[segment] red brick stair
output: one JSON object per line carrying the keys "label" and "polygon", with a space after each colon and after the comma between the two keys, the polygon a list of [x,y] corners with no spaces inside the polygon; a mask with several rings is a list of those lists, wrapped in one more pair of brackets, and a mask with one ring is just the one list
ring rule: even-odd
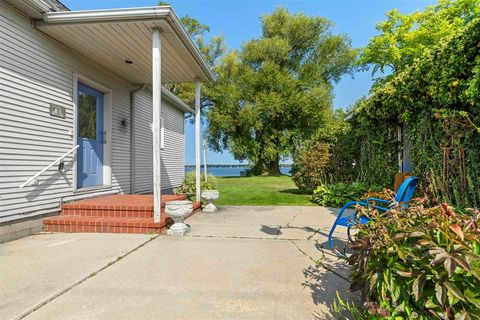
{"label": "red brick stair", "polygon": [[[162,232],[166,226],[173,221],[164,214],[164,208],[167,201],[187,199],[185,195],[170,195],[162,196],[162,221],[159,223],[153,223],[153,195],[113,195],[104,197],[92,198],[63,204],[61,215],[44,219],[44,230],[51,232],[84,232],[107,233],[140,233],[144,234],[153,233],[157,234]],[[201,203],[194,202],[194,210],[192,214],[201,208]]]}

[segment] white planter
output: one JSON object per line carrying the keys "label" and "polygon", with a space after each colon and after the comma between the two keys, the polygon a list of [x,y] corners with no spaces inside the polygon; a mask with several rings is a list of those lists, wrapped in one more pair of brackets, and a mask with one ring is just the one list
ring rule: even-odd
{"label": "white planter", "polygon": [[170,201],[166,202],[165,212],[172,217],[175,223],[168,229],[167,233],[168,235],[183,236],[189,231],[190,227],[184,223],[185,216],[191,214],[193,210],[193,206],[192,201],[183,200],[181,201]]}
{"label": "white planter", "polygon": [[213,201],[219,198],[219,194],[218,190],[203,190],[201,193],[201,197],[207,201],[207,203],[203,208],[203,212],[206,212],[211,213],[217,211],[217,207],[213,204]]}

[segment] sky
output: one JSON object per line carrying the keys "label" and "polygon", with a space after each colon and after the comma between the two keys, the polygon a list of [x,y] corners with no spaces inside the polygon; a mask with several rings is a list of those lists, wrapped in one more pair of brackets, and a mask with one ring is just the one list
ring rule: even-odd
{"label": "sky", "polygon": [[[271,12],[278,6],[285,6],[291,13],[300,12],[312,16],[324,16],[334,23],[331,32],[347,34],[351,38],[353,47],[361,47],[367,45],[370,38],[376,35],[375,25],[385,19],[385,13],[392,9],[397,9],[404,13],[409,13],[418,10],[422,10],[427,6],[436,3],[431,0],[286,0],[280,1],[264,0],[166,0],[171,4],[178,16],[190,15],[210,27],[209,36],[223,34],[229,48],[240,49],[244,42],[261,36],[261,26],[260,17]],[[370,71],[356,73],[353,79],[349,76],[344,77],[334,88],[334,108],[347,108],[362,96],[367,95],[372,83],[372,76]],[[158,0],[60,0],[68,7],[73,10],[136,7],[157,5]],[[194,126],[187,120],[185,130],[186,139],[185,164],[195,164],[194,143]],[[228,151],[221,153],[207,151],[207,162],[211,164],[228,164],[236,162]]]}

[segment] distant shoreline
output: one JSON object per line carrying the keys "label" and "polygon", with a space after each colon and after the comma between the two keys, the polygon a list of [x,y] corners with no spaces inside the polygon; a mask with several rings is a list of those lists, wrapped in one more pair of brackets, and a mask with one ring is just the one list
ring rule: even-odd
{"label": "distant shoreline", "polygon": [[[207,168],[249,168],[252,167],[248,164],[207,164]],[[292,164],[281,164],[278,166],[283,168],[287,167],[289,168],[292,167]],[[193,164],[188,164],[184,166],[187,167],[194,167],[197,165]],[[203,167],[203,163],[201,166]]]}

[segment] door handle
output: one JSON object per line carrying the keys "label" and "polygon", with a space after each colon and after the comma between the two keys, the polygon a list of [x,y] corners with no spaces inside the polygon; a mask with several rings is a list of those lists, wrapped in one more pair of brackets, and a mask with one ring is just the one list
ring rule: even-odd
{"label": "door handle", "polygon": [[107,132],[105,129],[103,132],[103,143],[106,144],[107,142],[106,135],[107,137]]}

